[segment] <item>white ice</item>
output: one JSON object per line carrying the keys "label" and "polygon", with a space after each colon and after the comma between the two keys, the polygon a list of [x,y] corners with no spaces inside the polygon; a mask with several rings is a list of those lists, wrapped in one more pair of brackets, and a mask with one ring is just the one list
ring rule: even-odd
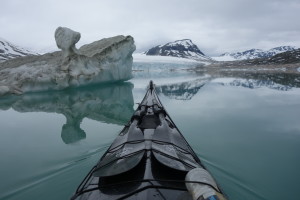
{"label": "white ice", "polygon": [[140,53],[137,53],[133,54],[133,61],[136,62],[145,62],[150,63],[148,62],[157,63],[183,63],[181,64],[188,63],[200,63],[200,62],[195,60],[184,58],[175,57],[167,56],[148,56],[144,54]]}

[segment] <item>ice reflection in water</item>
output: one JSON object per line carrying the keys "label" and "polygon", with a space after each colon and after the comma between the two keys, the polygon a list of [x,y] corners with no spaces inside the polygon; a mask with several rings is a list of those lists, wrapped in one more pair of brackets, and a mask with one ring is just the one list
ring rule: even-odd
{"label": "ice reflection in water", "polygon": [[111,123],[120,125],[124,125],[130,118],[133,111],[133,107],[134,103],[132,93],[133,85],[130,83],[123,83],[121,84],[112,84],[99,87],[96,86],[87,88],[73,89],[53,92],[33,93],[20,96],[11,96],[1,100],[1,105],[0,109],[5,109],[13,108],[14,110],[22,113],[27,112],[37,112],[56,113],[63,114],[66,118],[66,123],[62,126],[61,137],[65,144],[73,143],[86,138],[86,132],[79,127],[84,118],[87,118],[106,123]]}

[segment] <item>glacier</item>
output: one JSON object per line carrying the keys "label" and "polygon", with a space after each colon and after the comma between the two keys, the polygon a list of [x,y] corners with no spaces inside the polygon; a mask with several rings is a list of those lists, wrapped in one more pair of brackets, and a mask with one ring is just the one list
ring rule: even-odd
{"label": "glacier", "polygon": [[77,49],[75,45],[81,37],[79,33],[65,27],[58,27],[55,32],[55,38],[57,46],[63,50],[41,55],[36,55],[17,58],[9,60],[0,64],[0,96],[8,94],[22,94],[27,92],[31,92],[51,90],[59,90],[71,87],[76,87],[85,85],[123,81],[128,80],[132,78],[132,67],[133,59],[132,54],[136,48],[133,37],[129,36],[117,36],[109,38],[105,38],[83,46]]}

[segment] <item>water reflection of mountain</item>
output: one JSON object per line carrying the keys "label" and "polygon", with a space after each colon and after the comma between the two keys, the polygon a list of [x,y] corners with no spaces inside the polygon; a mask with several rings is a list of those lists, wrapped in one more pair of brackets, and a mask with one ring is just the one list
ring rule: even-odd
{"label": "water reflection of mountain", "polygon": [[80,128],[80,124],[85,117],[102,122],[122,125],[128,122],[133,112],[134,103],[132,94],[133,84],[129,83],[121,83],[117,84],[114,84],[102,86],[96,86],[87,88],[73,89],[61,91],[26,94],[19,96],[13,96],[0,99],[0,109],[5,110],[11,108],[19,112],[42,112],[63,114],[66,118],[66,124],[63,125],[61,133],[62,140],[67,144],[75,142],[85,138],[86,136],[85,132]]}
{"label": "water reflection of mountain", "polygon": [[271,80],[263,80],[245,79],[234,79],[230,81],[226,80],[225,82],[219,81],[219,84],[223,85],[238,86],[253,89],[264,87],[266,87],[272,89],[284,91],[287,91],[293,88],[291,86],[278,84]]}
{"label": "water reflection of mountain", "polygon": [[156,86],[158,94],[161,93],[168,97],[172,99],[181,100],[189,100],[193,98],[198,92],[206,83],[211,81],[216,82],[222,85],[238,86],[252,89],[265,87],[268,88],[282,91],[286,91],[290,90],[294,87],[300,87],[300,76],[297,74],[292,74],[282,73],[278,74],[272,73],[253,73],[239,72],[241,73],[215,74],[205,75],[205,73],[198,74],[199,78],[194,80],[176,83],[159,85]]}
{"label": "water reflection of mountain", "polygon": [[278,90],[285,91],[289,90],[295,87],[299,88],[300,86],[300,76],[299,74],[291,73],[279,73],[247,72],[223,72],[217,75],[212,75],[216,78],[231,78],[235,79],[230,84],[227,80],[225,83],[221,83],[221,84],[226,85],[236,86],[240,86],[254,89],[255,88],[265,87]]}
{"label": "water reflection of mountain", "polygon": [[157,92],[160,93],[161,93],[170,98],[178,100],[190,100],[210,79],[211,78],[205,77],[204,78],[183,82],[170,84],[160,85],[156,86]]}
{"label": "water reflection of mountain", "polygon": [[[300,74],[298,73],[277,72],[263,71],[219,71],[215,72],[209,72],[208,74],[215,78],[232,78],[239,79],[252,80],[256,80],[256,85],[260,87],[264,86],[272,89],[287,90],[288,90],[294,87],[300,88]],[[252,88],[251,84],[244,84],[245,86],[247,85],[251,86],[248,88]],[[203,72],[199,72],[199,76],[203,74]],[[253,88],[255,88],[254,85]]]}

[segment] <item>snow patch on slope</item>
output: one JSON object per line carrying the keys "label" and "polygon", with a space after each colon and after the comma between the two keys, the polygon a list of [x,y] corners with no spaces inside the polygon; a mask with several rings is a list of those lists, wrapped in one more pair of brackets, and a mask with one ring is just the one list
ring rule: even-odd
{"label": "snow patch on slope", "polygon": [[0,37],[0,63],[2,60],[2,62],[6,60],[18,57],[26,56],[31,55],[38,55],[38,53],[33,52],[22,47],[16,45],[8,41],[3,38]]}

